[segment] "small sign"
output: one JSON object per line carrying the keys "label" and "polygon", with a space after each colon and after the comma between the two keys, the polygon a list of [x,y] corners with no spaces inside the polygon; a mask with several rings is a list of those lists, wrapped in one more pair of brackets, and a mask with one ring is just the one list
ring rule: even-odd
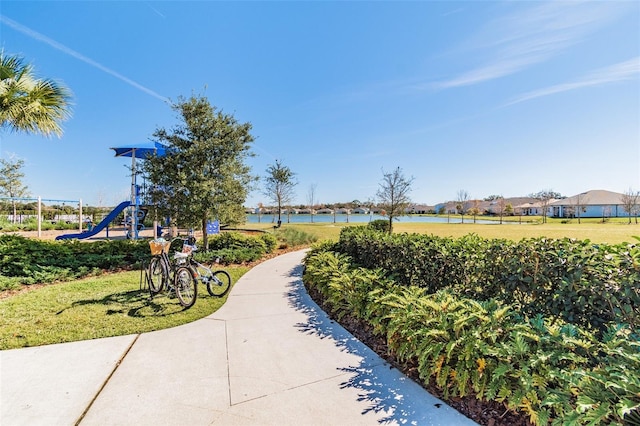
{"label": "small sign", "polygon": [[220,230],[219,220],[216,220],[212,222],[207,222],[206,231],[208,235],[217,234],[219,234]]}

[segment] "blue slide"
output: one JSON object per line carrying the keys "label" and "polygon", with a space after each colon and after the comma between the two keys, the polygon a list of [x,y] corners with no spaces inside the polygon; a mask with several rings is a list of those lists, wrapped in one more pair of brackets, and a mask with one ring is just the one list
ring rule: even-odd
{"label": "blue slide", "polygon": [[69,239],[77,238],[78,239],[83,239],[88,238],[97,234],[110,224],[123,210],[130,206],[131,202],[129,201],[124,201],[116,207],[98,224],[90,231],[82,232],[83,233],[69,234],[61,235],[56,237],[56,240]]}

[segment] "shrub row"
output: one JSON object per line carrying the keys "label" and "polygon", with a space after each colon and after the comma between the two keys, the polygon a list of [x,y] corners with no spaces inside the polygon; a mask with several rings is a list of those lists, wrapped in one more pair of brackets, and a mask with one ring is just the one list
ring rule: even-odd
{"label": "shrub row", "polygon": [[237,232],[225,232],[209,239],[209,250],[205,252],[197,252],[194,259],[204,263],[210,263],[216,260],[223,264],[238,264],[255,261],[261,258],[264,254],[272,252],[277,246],[278,242],[275,236],[267,233],[262,233],[256,236],[251,236]]}
{"label": "shrub row", "polygon": [[401,360],[417,362],[420,377],[426,384],[433,380],[444,392],[446,397],[472,395],[481,400],[500,401],[511,410],[525,413],[534,425],[640,424],[640,345],[636,339],[631,339],[629,329],[621,326],[609,328],[598,339],[594,333],[560,320],[549,321],[540,315],[526,320],[511,306],[495,300],[478,301],[452,294],[450,289],[431,293],[424,287],[401,285],[388,278],[386,270],[358,267],[351,257],[333,250],[335,245],[325,244],[312,249],[305,258],[304,283],[318,291],[338,316],[350,314],[373,325],[375,332],[386,337],[389,349]]}
{"label": "shrub row", "polygon": [[[45,241],[27,238],[15,235],[0,235],[0,290],[14,289],[24,285],[71,280],[90,275],[99,274],[106,270],[138,268],[150,255],[148,240],[129,241],[125,240],[99,241],[88,243],[76,240],[54,241]],[[261,234],[255,238],[238,233],[224,233],[211,239],[212,250],[196,254],[196,259],[206,263],[220,258],[222,263],[235,264],[254,261],[275,249],[278,243],[275,237],[269,234]],[[172,245],[172,250],[180,250],[182,242],[176,240],[176,246]]]}
{"label": "shrub row", "polygon": [[66,241],[62,242],[34,240],[14,235],[0,235],[0,290],[16,288],[20,285],[69,280],[109,270],[134,267],[140,264],[141,260],[148,256],[149,250],[147,241],[99,241],[89,244],[76,241]]}
{"label": "shrub row", "polygon": [[516,242],[500,239],[485,239],[472,235],[456,239],[414,234],[387,234],[360,227],[343,228],[336,250],[352,257],[357,264],[369,268],[382,268],[400,284],[420,286],[430,294],[446,288],[457,294],[481,301],[495,299],[503,301],[529,317],[541,314],[602,332],[611,323],[627,323],[638,329],[640,316],[640,246],[630,244],[610,245],[567,239],[527,239]]}
{"label": "shrub row", "polygon": [[275,231],[275,235],[281,243],[280,245],[282,248],[299,246],[302,245],[309,245],[317,241],[317,236],[308,233],[294,228],[284,227],[286,228],[280,228]]}

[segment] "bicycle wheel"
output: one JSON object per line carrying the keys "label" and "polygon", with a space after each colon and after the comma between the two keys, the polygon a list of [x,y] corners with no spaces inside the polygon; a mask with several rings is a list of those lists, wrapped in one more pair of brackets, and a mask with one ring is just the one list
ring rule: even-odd
{"label": "bicycle wheel", "polygon": [[194,305],[197,297],[197,284],[189,267],[181,266],[175,271],[174,280],[175,291],[181,305],[188,308]]}
{"label": "bicycle wheel", "polygon": [[159,293],[162,289],[164,284],[168,281],[168,272],[165,265],[162,261],[161,257],[157,256],[153,256],[148,266],[149,288],[151,293],[155,294]]}
{"label": "bicycle wheel", "polygon": [[211,296],[220,297],[224,296],[229,290],[231,285],[231,277],[225,270],[219,270],[213,273],[212,279],[207,281],[207,291]]}

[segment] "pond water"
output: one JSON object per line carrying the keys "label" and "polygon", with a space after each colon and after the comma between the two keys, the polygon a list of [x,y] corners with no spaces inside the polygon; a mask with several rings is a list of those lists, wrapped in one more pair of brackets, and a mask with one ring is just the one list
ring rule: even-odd
{"label": "pond water", "polygon": [[[388,220],[386,216],[362,214],[353,214],[349,215],[343,214],[336,214],[335,217],[331,214],[317,214],[313,216],[313,223],[367,223],[373,220],[383,219]],[[440,217],[416,215],[401,216],[395,223],[461,223],[461,218],[457,215],[451,215],[449,218],[445,217]],[[281,215],[282,223],[312,223],[311,215],[307,214],[292,214],[289,216],[285,215]],[[266,214],[260,215],[252,214],[247,216],[247,223],[277,223],[277,215]],[[476,224],[495,224],[499,222],[493,221],[477,219]],[[464,223],[473,223],[473,218],[465,215]]]}

